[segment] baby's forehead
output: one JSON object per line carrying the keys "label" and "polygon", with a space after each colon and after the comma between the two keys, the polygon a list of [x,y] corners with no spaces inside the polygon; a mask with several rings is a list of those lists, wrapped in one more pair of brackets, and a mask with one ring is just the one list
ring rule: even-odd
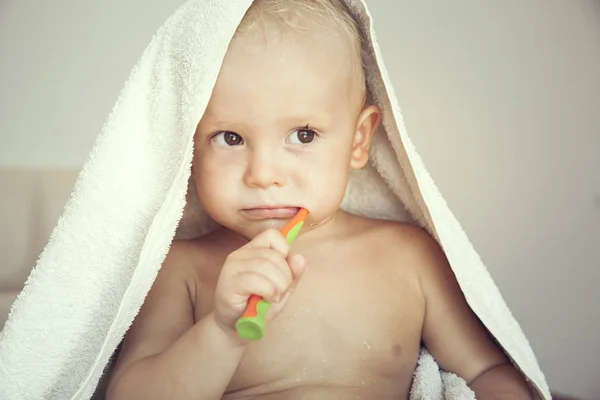
{"label": "baby's forehead", "polygon": [[306,80],[291,80],[278,78],[268,79],[269,74],[265,74],[249,82],[239,82],[241,77],[232,75],[229,81],[224,75],[222,80],[213,92],[206,110],[206,116],[212,123],[219,124],[234,121],[257,121],[279,123],[293,122],[295,125],[301,118],[304,124],[314,121],[328,121],[335,113],[349,105],[349,92],[348,85],[323,77],[321,82]]}
{"label": "baby's forehead", "polygon": [[284,34],[277,36],[260,36],[250,43],[247,39],[237,40],[231,43],[221,68],[217,84],[217,91],[223,90],[227,93],[231,93],[262,89],[261,93],[267,97],[272,90],[284,89],[293,91],[296,96],[315,96],[320,98],[325,95],[337,97],[341,92],[345,95],[349,95],[348,90],[361,92],[364,85],[364,75],[361,62],[353,56],[351,49],[345,45],[344,39],[334,35],[323,35],[318,30],[299,34]]}
{"label": "baby's forehead", "polygon": [[233,122],[242,122],[259,126],[285,126],[312,123],[310,124],[330,125],[332,119],[349,107],[353,107],[352,80],[349,73],[341,70],[347,69],[342,60],[327,63],[326,59],[320,60],[315,54],[309,59],[301,50],[285,53],[283,59],[277,58],[281,55],[275,47],[270,53],[244,52],[233,56],[223,65],[210,99],[205,117],[206,122],[213,126]]}
{"label": "baby's forehead", "polygon": [[339,39],[335,38],[325,38],[315,33],[307,33],[300,37],[271,37],[258,44],[250,46],[243,42],[234,42],[229,48],[221,68],[216,88],[222,87],[232,92],[261,86],[268,96],[268,90],[280,88],[295,89],[300,97],[303,90],[309,92],[313,89],[329,91],[338,83],[346,83],[353,73],[353,60],[349,51],[340,46]]}

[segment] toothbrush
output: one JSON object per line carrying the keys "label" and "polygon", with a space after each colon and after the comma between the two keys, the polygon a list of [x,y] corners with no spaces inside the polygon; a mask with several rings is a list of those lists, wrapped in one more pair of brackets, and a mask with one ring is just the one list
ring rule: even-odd
{"label": "toothbrush", "polygon": [[[266,314],[271,304],[260,296],[252,294],[249,299],[245,311],[236,323],[236,330],[239,336],[244,339],[254,341],[261,339],[264,336],[266,327],[265,320]],[[281,234],[285,236],[287,242],[291,245],[297,236],[303,225],[308,212],[305,208],[301,208],[298,212],[281,230]]]}

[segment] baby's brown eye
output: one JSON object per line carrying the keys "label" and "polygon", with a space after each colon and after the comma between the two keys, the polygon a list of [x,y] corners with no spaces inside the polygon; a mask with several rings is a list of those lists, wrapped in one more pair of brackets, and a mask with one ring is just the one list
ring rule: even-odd
{"label": "baby's brown eye", "polygon": [[243,144],[243,140],[239,134],[232,132],[220,132],[212,137],[212,141],[221,146],[238,146]]}
{"label": "baby's brown eye", "polygon": [[298,131],[298,136],[299,140],[303,143],[309,143],[313,140],[315,135],[314,131],[306,129],[305,129]]}
{"label": "baby's brown eye", "polygon": [[242,140],[240,136],[238,134],[231,132],[226,132],[225,135],[225,141],[228,145],[233,146],[241,144]]}
{"label": "baby's brown eye", "polygon": [[290,136],[290,141],[293,143],[308,144],[312,142],[315,138],[316,134],[314,130],[306,128],[301,128],[303,129],[298,129],[293,132]]}

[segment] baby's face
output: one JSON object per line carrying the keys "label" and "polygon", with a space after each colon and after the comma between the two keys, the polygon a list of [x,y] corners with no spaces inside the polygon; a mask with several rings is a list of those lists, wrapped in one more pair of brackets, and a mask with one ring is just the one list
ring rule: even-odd
{"label": "baby's face", "polygon": [[367,161],[370,139],[379,119],[379,110],[373,106],[363,109],[358,90],[354,87],[343,39],[315,33],[301,38],[289,35],[250,44],[243,38],[231,44],[206,111],[198,126],[195,138],[194,173],[199,197],[209,215],[218,222],[250,239],[267,228],[281,228],[300,206],[309,209],[308,224],[317,224],[330,218],[338,208],[344,196],[348,173],[353,168],[361,168]]}

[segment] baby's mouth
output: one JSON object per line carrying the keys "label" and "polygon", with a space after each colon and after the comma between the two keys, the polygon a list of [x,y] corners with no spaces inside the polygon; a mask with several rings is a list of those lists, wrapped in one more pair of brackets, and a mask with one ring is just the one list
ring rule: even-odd
{"label": "baby's mouth", "polygon": [[259,220],[266,219],[285,219],[294,217],[298,212],[300,208],[292,206],[270,206],[266,207],[259,207],[243,209],[242,213],[251,219]]}

